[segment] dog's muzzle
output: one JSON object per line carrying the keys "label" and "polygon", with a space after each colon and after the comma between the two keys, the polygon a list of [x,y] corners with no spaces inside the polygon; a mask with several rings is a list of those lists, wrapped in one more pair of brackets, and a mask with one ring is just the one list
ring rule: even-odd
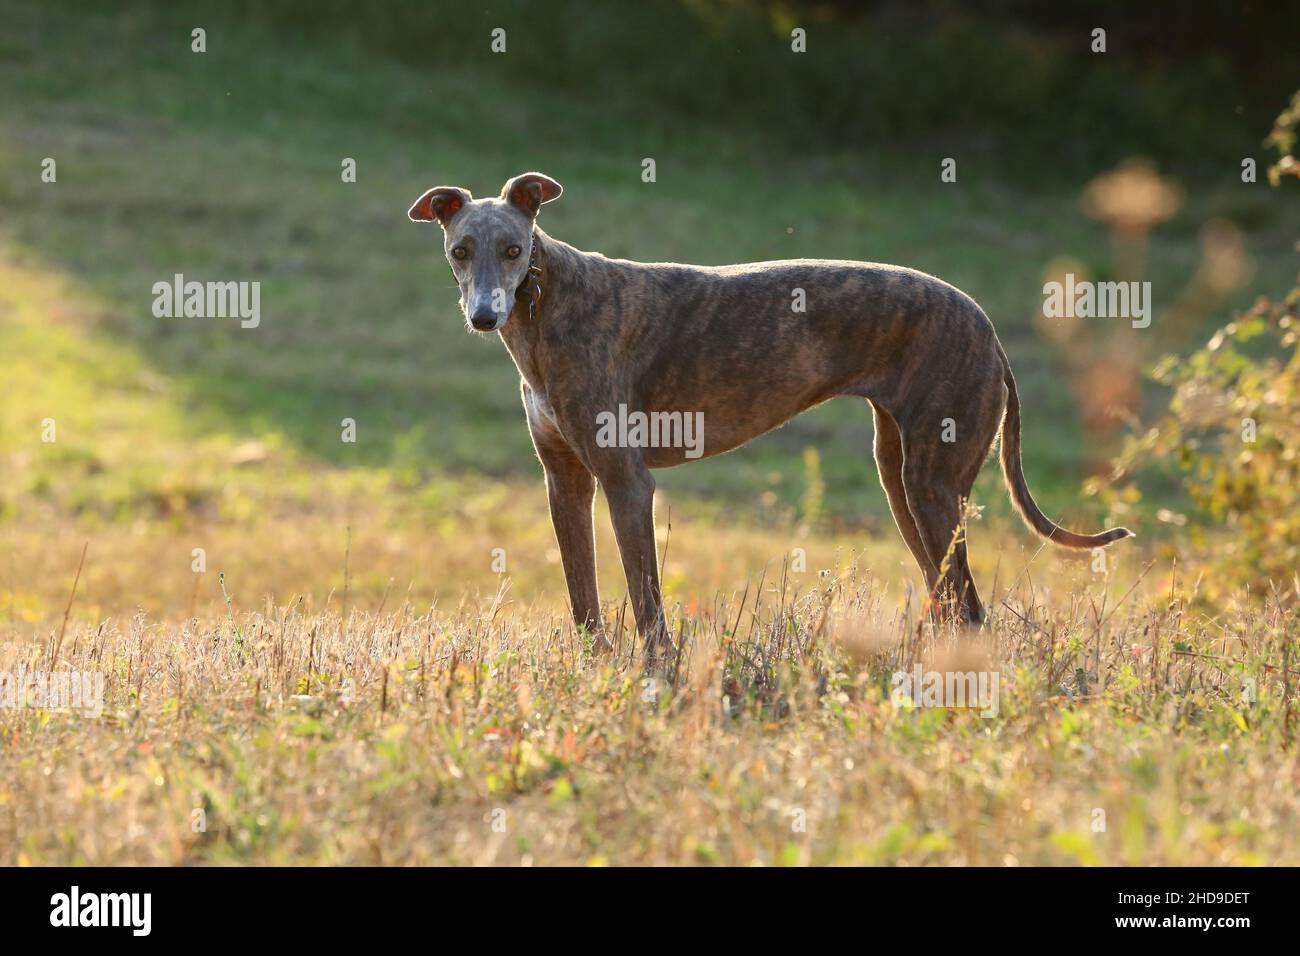
{"label": "dog's muzzle", "polygon": [[500,318],[497,313],[488,308],[479,308],[470,317],[470,324],[475,330],[483,332],[490,332],[499,328]]}

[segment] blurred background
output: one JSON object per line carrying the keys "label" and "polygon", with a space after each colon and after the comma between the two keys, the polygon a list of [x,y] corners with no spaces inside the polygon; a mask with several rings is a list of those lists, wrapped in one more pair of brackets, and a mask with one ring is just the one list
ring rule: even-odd
{"label": "blurred background", "polygon": [[[998,328],[1021,385],[1027,478],[1048,514],[1084,528],[1118,517],[1159,542],[1189,535],[1187,490],[1153,468],[1142,507],[1131,497],[1080,494],[1169,396],[1147,373],[1163,354],[1187,355],[1260,293],[1281,298],[1296,280],[1297,204],[1266,182],[1268,132],[1296,89],[1300,6],[1210,2],[1190,7],[1107,2],[869,3],[698,0],[650,4],[242,2],[109,5],[2,0],[0,13],[0,347],[5,393],[0,415],[0,620],[17,631],[59,621],[83,544],[89,542],[76,614],[183,617],[289,600],[346,607],[490,599],[504,586],[525,603],[564,603],[562,577],[510,360],[498,342],[466,334],[436,231],[408,223],[404,211],[425,187],[453,183],[492,196],[511,175],[537,168],[567,188],[541,218],[551,235],[612,256],[711,264],[803,256],[889,261],[936,273],[979,300]],[[691,609],[806,550],[810,570],[858,560],[898,595],[917,582],[873,472],[870,416],[862,402],[836,400],[733,455],[658,474],[668,597]],[[1151,281],[1154,317],[1146,330],[1115,319],[1044,320],[1042,284],[1070,273],[1078,279]],[[179,272],[188,279],[261,282],[261,323],[154,317],[152,285]],[[987,526],[972,531],[977,575],[1038,544],[1009,519],[998,470],[988,467],[976,489]],[[624,592],[602,502],[597,515],[605,598]],[[956,159],[957,182],[940,182],[944,159]],[[1257,182],[1243,182],[1243,160],[1258,162]],[[356,421],[356,442],[342,441],[343,419]],[[792,51],[793,30],[805,30],[806,52]],[[642,181],[644,159],[655,160],[655,182]]]}

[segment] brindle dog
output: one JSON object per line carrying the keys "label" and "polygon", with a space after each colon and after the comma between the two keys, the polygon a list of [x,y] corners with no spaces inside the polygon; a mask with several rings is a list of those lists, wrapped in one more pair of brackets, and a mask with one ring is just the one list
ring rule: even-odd
{"label": "brindle dog", "polygon": [[442,224],[446,254],[460,287],[462,309],[474,331],[499,333],[521,375],[522,398],[532,439],[543,468],[575,622],[606,645],[597,588],[592,508],[597,481],[605,489],[637,623],[650,667],[672,649],[657,574],[652,469],[687,461],[687,449],[600,440],[599,415],[619,411],[704,413],[703,457],[726,453],[836,395],[869,400],[875,421],[875,458],[893,516],[941,611],[978,623],[985,615],[968,566],[962,506],[1001,426],[1001,464],[1012,499],[1031,528],[1060,546],[1096,548],[1131,535],[1121,527],[1086,536],[1056,526],[1036,505],[1023,476],[1020,451],[1020,407],[1014,377],[990,320],[969,296],[937,278],[908,268],[851,261],[795,260],[712,267],[609,259],[553,239],[535,225],[540,206],[561,196],[561,184],[537,172],[511,178],[498,198],[476,200],[462,187],[429,189],[409,210],[411,220]]}

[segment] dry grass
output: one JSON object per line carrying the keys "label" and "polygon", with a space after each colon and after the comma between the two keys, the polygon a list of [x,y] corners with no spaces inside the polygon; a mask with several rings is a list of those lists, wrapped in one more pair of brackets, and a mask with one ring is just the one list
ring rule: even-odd
{"label": "dry grass", "polygon": [[[495,600],[449,613],[396,606],[382,612],[307,612],[284,606],[182,624],[106,623],[0,643],[0,670],[52,668],[106,673],[106,708],[99,718],[27,708],[0,710],[0,863],[726,864],[1300,864],[1295,840],[1300,776],[1283,665],[1297,644],[1295,616],[1273,605],[1206,618],[1180,589],[1070,595],[1017,584],[981,642],[959,642],[882,598],[878,580],[851,572],[798,589],[786,576],[678,621],[685,638],[671,687],[646,684],[625,631],[615,660],[592,660],[563,616]],[[932,670],[997,671],[1001,683],[996,717],[968,708],[915,708],[890,699],[891,674],[917,662]]]}

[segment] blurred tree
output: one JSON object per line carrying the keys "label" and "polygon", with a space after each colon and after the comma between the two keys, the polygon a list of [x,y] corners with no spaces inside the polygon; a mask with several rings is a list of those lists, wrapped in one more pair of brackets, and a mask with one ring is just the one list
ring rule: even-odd
{"label": "blurred tree", "polygon": [[[1211,570],[1201,585],[1210,597],[1246,587],[1259,597],[1277,588],[1293,603],[1300,599],[1300,331],[1296,316],[1300,301],[1300,275],[1297,284],[1281,302],[1261,297],[1251,308],[1214,334],[1207,344],[1185,360],[1170,355],[1155,368],[1153,377],[1174,391],[1167,412],[1142,434],[1130,438],[1108,481],[1092,483],[1090,490],[1100,492],[1117,515],[1129,512],[1142,497],[1135,479],[1140,468],[1170,464],[1181,474],[1183,487],[1211,524],[1192,523],[1166,507],[1155,511],[1157,520],[1190,525],[1190,542]],[[1300,166],[1292,154],[1300,121],[1300,91],[1276,122],[1268,140],[1281,154],[1268,173],[1275,186],[1286,176],[1300,176]]]}

